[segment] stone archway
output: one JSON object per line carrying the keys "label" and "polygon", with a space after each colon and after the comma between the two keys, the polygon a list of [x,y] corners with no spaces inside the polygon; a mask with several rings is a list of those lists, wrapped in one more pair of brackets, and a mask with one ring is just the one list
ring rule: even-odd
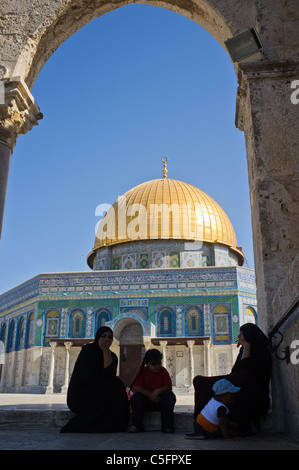
{"label": "stone archway", "polygon": [[[188,17],[206,29],[220,44],[233,35],[254,26],[260,34],[263,46],[263,60],[255,63],[249,61],[234,65],[239,81],[236,115],[236,126],[245,133],[249,179],[257,286],[260,326],[267,332],[297,300],[299,253],[299,241],[298,230],[299,222],[298,185],[299,175],[297,162],[299,125],[297,100],[292,101],[291,97],[299,77],[298,56],[299,52],[297,0],[290,0],[286,3],[279,0],[260,0],[250,1],[232,0],[228,2],[216,0],[167,0],[163,1],[146,1],[142,3],[167,8]],[[104,0],[64,0],[37,2],[31,0],[7,1],[1,7],[1,36],[2,56],[0,65],[1,95],[5,99],[0,106],[0,227],[2,223],[10,158],[19,134],[25,134],[43,117],[30,91],[43,65],[60,44],[94,18],[133,2],[113,0],[110,4]],[[298,330],[298,320],[294,319],[292,331]],[[293,388],[298,389],[298,381],[291,378]]]}
{"label": "stone archway", "polygon": [[[226,39],[253,26],[258,30],[262,41],[264,58],[261,62],[247,62],[234,65],[239,78],[239,88],[237,102],[236,125],[245,135],[248,164],[255,260],[258,289],[257,294],[262,328],[269,329],[283,312],[273,313],[272,303],[281,283],[296,257],[298,246],[297,224],[293,222],[298,220],[298,171],[296,164],[298,126],[297,109],[290,98],[292,92],[291,83],[299,74],[297,62],[299,43],[296,34],[296,0],[290,0],[287,7],[278,0],[258,0],[246,3],[234,0],[228,4],[214,0],[192,0],[186,4],[185,0],[140,2],[169,9],[190,18],[203,27],[223,46]],[[0,217],[2,221],[11,153],[16,143],[18,135],[27,133],[42,116],[30,92],[41,69],[53,52],[69,37],[93,19],[117,8],[130,4],[130,1],[82,0],[59,0],[41,5],[29,0],[21,0],[17,3],[7,0],[2,8],[2,29],[0,38],[3,44],[0,71],[1,84],[5,92],[5,105],[0,105]],[[290,300],[287,295],[280,308],[285,312],[290,304]]]}
{"label": "stone archway", "polygon": [[[3,33],[6,37],[6,48],[14,43],[10,58],[3,61],[3,70],[7,76],[21,76],[29,89],[31,89],[40,71],[47,60],[64,41],[81,28],[97,17],[121,7],[135,2],[123,0],[115,0],[111,2],[104,0],[58,0],[54,2],[49,2],[45,5],[36,5],[28,0],[23,0],[19,2],[18,8],[11,6],[4,14],[5,18]],[[232,0],[229,8],[222,8],[218,6],[216,0],[192,0],[187,3],[183,0],[147,1],[137,2],[169,9],[190,18],[208,31],[223,46],[226,38],[247,27],[247,23],[253,24],[255,11],[253,6],[245,8],[240,4],[239,0]],[[10,23],[8,15],[11,16],[14,32],[14,39],[9,37],[8,32]]]}

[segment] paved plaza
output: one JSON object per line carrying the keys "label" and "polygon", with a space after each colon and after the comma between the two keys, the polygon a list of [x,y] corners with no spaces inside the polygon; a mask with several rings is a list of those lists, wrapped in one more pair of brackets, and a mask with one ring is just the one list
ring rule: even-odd
{"label": "paved plaza", "polygon": [[[136,458],[139,451],[151,451],[144,459],[150,458],[147,463],[158,464],[162,463],[162,457],[152,457],[166,452],[171,455],[180,455],[181,463],[190,454],[194,460],[198,455],[197,451],[206,450],[299,450],[299,443],[282,434],[265,431],[243,438],[239,438],[233,441],[227,441],[223,439],[198,441],[185,439],[185,432],[192,430],[193,393],[183,395],[177,394],[177,403],[175,409],[175,419],[178,429],[174,434],[166,434],[159,432],[157,424],[148,421],[148,431],[136,434],[122,433],[90,434],[60,434],[60,427],[70,414],[65,401],[65,395],[57,394],[47,395],[13,394],[0,394],[0,450],[102,450],[101,458],[108,459],[108,463],[116,463],[115,459],[120,458],[125,455],[129,458],[130,450]],[[150,462],[151,459],[160,458],[160,462]]]}

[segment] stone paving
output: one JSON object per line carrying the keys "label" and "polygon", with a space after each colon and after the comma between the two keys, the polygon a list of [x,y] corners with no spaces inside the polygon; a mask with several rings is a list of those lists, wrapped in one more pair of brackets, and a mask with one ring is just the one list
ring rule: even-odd
{"label": "stone paving", "polygon": [[120,433],[94,434],[60,434],[58,427],[28,427],[20,428],[14,427],[8,429],[0,428],[0,450],[102,450],[109,451],[106,455],[112,455],[111,452],[149,450],[157,452],[166,450],[169,453],[176,453],[185,454],[190,451],[209,450],[299,450],[299,444],[280,434],[263,433],[233,441],[226,441],[222,439],[198,441],[185,439],[185,434],[182,432],[177,432],[171,435],[161,433],[158,431],[150,431],[138,434]]}
{"label": "stone paving", "polygon": [[[159,432],[156,425],[148,426],[149,430],[139,434],[119,433],[93,434],[60,434],[59,422],[47,421],[50,414],[69,413],[64,396],[60,394],[48,395],[10,394],[0,394],[0,450],[100,450],[104,451],[102,459],[119,458],[132,450],[132,455],[138,455],[138,451],[151,451],[151,455],[156,455],[156,452],[185,455],[190,454],[194,460],[194,452],[201,450],[299,450],[299,443],[282,434],[265,431],[243,438],[239,438],[233,441],[227,441],[223,439],[198,441],[185,439],[185,432],[190,431],[192,426],[193,394],[177,396],[177,403],[175,409],[175,418],[179,425],[179,430],[170,435]],[[36,421],[32,421],[33,413]],[[152,464],[159,464],[153,460]]]}

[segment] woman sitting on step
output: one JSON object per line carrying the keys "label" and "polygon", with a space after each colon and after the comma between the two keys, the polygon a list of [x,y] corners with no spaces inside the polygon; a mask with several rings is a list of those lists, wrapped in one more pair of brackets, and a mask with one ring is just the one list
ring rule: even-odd
{"label": "woman sitting on step", "polygon": [[196,417],[213,396],[213,392],[212,388],[215,382],[223,378],[227,379],[234,385],[241,388],[230,412],[230,418],[238,424],[238,430],[241,435],[251,434],[253,425],[259,429],[261,418],[266,416],[270,409],[269,386],[272,368],[271,363],[270,344],[267,337],[257,325],[248,323],[241,326],[238,338],[238,347],[240,347],[240,351],[230,374],[223,376],[216,376],[210,377],[200,376],[196,376],[193,381],[195,394],[195,405],[194,414]]}
{"label": "woman sitting on step", "polygon": [[77,359],[70,382],[67,394],[67,403],[70,410],[76,414],[61,430],[62,433],[67,433],[118,432],[127,430],[129,415],[129,404],[125,388],[123,382],[116,375],[118,358],[110,349],[113,339],[113,333],[110,328],[105,326],[99,328],[96,334],[94,342],[83,347]]}

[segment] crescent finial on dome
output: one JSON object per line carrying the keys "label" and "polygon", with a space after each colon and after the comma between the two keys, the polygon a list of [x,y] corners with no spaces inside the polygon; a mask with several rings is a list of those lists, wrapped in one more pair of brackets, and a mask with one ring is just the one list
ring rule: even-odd
{"label": "crescent finial on dome", "polygon": [[163,170],[163,178],[165,179],[167,178],[167,174],[168,170],[167,171],[166,163],[168,162],[168,158],[166,157],[164,157],[160,160],[162,161],[164,165]]}

